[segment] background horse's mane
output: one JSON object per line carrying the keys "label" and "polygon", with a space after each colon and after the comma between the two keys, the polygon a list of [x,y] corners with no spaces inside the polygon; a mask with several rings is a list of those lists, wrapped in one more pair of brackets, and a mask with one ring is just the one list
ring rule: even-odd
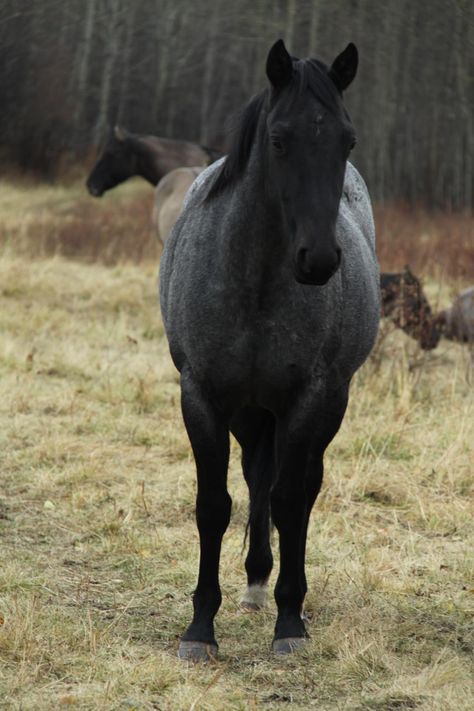
{"label": "background horse's mane", "polygon": [[[260,115],[265,106],[271,108],[272,96],[272,90],[266,88],[254,96],[235,119],[233,128],[234,139],[226,159],[217,174],[205,199],[207,201],[211,200],[226,189],[236,184],[241,177],[247,164],[256,134]],[[342,106],[340,93],[329,75],[328,67],[321,61],[313,58],[299,59],[293,57],[293,79],[289,99],[292,100],[308,89],[322,105],[329,111],[334,114],[341,110]]]}

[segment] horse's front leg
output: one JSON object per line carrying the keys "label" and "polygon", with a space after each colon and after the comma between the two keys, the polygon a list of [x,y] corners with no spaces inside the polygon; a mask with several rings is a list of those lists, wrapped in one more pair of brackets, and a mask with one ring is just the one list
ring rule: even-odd
{"label": "horse's front leg", "polygon": [[289,653],[301,645],[307,635],[301,613],[305,592],[304,577],[301,573],[301,564],[304,558],[307,506],[305,492],[305,475],[310,449],[310,440],[305,440],[289,445],[286,437],[280,433],[277,436],[277,480],[271,492],[271,508],[272,518],[279,534],[280,559],[280,568],[275,590],[275,598],[278,610],[273,646],[273,650],[278,653]]}
{"label": "horse's front leg", "polygon": [[213,620],[220,606],[222,598],[219,583],[219,563],[222,539],[229,522],[231,509],[231,499],[227,491],[227,474],[229,455],[229,431],[222,415],[202,392],[201,388],[188,371],[183,371],[181,379],[183,417],[195,458],[197,471],[197,484],[196,517],[200,542],[200,559],[198,581],[193,597],[194,615],[191,623],[182,637],[178,653],[180,658],[193,661],[206,661],[215,656],[218,648],[215,638]]}
{"label": "horse's front leg", "polygon": [[307,532],[310,514],[322,484],[324,451],[339,429],[347,403],[347,388],[342,387],[331,396],[331,408],[313,410],[305,426],[298,417],[297,424],[290,421],[280,422],[277,428],[277,479],[271,495],[272,518],[279,532],[280,550],[280,570],[275,590],[275,595],[278,611],[272,650],[282,654],[291,652],[302,644],[307,635],[302,616],[303,604],[307,589],[305,570],[305,553]]}

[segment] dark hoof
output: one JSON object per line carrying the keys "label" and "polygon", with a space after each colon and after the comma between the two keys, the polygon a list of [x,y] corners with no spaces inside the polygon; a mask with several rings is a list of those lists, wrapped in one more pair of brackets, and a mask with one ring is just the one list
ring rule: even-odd
{"label": "dark hoof", "polygon": [[296,651],[300,649],[304,646],[306,642],[306,638],[302,637],[289,637],[287,638],[275,639],[272,644],[272,649],[275,654],[282,655],[291,654]]}
{"label": "dark hoof", "polygon": [[181,660],[192,662],[208,662],[216,659],[218,650],[217,644],[207,643],[196,641],[190,641],[182,640],[179,645],[178,656]]}

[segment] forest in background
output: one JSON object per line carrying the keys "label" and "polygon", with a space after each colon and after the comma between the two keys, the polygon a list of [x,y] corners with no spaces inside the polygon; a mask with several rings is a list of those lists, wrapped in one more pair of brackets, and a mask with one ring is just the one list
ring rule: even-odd
{"label": "forest in background", "polygon": [[376,201],[398,201],[448,209],[473,209],[474,4],[469,0],[330,0],[234,0],[233,4],[219,0],[37,0],[2,0],[0,7],[0,160],[4,170],[13,165],[48,179],[60,178],[72,165],[89,163],[110,127],[118,122],[134,132],[188,139],[225,150],[229,139],[226,129],[230,118],[251,96],[265,86],[265,60],[270,45],[281,36],[295,56],[317,56],[329,63],[351,40],[359,47],[360,71],[345,100],[359,136],[353,160],[363,174]]}

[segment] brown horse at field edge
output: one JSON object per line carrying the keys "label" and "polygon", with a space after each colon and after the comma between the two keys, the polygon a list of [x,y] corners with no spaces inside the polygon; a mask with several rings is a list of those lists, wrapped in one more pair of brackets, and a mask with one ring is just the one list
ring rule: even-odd
{"label": "brown horse at field edge", "polygon": [[86,181],[86,185],[90,194],[96,197],[100,197],[108,190],[115,187],[131,177],[138,175],[142,177],[152,185],[156,185],[162,177],[172,170],[184,166],[192,167],[197,166],[205,167],[209,165],[220,156],[220,152],[188,141],[144,135],[130,133],[117,125],[110,134],[105,146]]}

